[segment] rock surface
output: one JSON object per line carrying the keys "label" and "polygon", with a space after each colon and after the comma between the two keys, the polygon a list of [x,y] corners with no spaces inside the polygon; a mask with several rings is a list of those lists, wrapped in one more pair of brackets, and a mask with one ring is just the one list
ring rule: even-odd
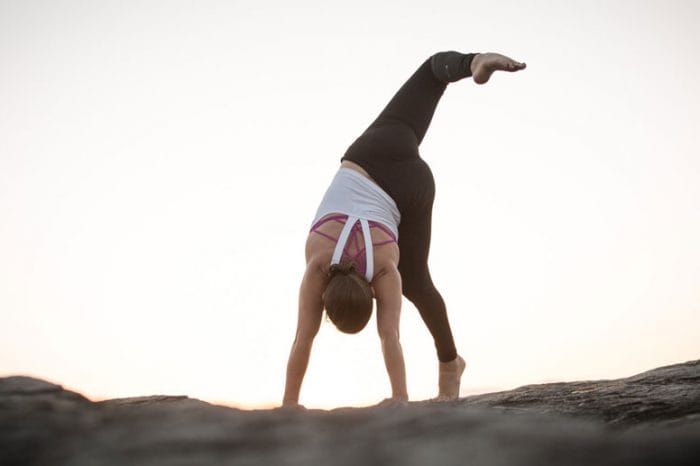
{"label": "rock surface", "polygon": [[406,407],[341,408],[331,411],[268,410],[244,411],[210,404],[183,396],[152,396],[93,402],[58,385],[27,377],[0,378],[0,465],[68,465],[73,466],[158,465],[465,465],[700,465],[700,360],[655,369],[626,379],[530,385],[503,392],[473,396],[449,403],[415,402]]}

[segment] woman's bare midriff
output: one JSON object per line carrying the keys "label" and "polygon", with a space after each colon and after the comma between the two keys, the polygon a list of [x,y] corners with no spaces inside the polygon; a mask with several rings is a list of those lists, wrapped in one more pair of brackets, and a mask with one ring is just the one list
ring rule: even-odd
{"label": "woman's bare midriff", "polygon": [[341,167],[349,168],[354,170],[358,172],[371,181],[376,184],[378,184],[361,166],[353,162],[347,160],[343,160],[341,163]]}

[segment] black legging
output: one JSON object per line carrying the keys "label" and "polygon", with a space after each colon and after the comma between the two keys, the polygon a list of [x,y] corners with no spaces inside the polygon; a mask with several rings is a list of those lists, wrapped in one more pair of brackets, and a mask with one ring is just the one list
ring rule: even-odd
{"label": "black legging", "polygon": [[433,337],[439,360],[445,363],[454,360],[457,354],[447,315],[444,301],[432,282],[428,266],[428,260],[431,232],[431,219],[435,188],[433,176],[426,162],[420,157],[418,148],[428,128],[437,105],[448,83],[471,75],[470,66],[474,54],[464,54],[451,51],[438,53],[428,58],[398,91],[378,117],[348,149],[341,160],[348,160],[359,164],[394,199],[401,214],[398,243],[400,251],[400,261],[398,267],[402,278],[403,294],[415,305]]}

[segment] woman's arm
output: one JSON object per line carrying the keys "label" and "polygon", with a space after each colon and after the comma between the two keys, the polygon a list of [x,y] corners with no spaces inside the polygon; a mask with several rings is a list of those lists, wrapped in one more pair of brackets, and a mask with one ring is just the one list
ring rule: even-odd
{"label": "woman's arm", "polygon": [[298,405],[300,389],[308,364],[313,341],[319,329],[323,310],[323,304],[321,296],[325,285],[325,274],[315,262],[311,261],[307,264],[307,268],[301,283],[299,298],[298,323],[294,341],[290,353],[287,367],[285,391],[283,401],[283,406]]}
{"label": "woman's arm", "polygon": [[373,285],[377,302],[377,325],[382,347],[385,364],[389,377],[392,389],[392,399],[402,401],[408,400],[404,359],[400,342],[399,330],[402,292],[401,287],[401,276],[396,267],[392,265],[380,273],[373,281]]}

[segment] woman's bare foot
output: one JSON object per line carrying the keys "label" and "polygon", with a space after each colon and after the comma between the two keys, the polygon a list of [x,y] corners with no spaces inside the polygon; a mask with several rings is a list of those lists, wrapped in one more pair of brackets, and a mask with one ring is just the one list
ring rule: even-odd
{"label": "woman's bare foot", "polygon": [[518,62],[506,56],[496,53],[479,53],[473,57],[471,64],[471,68],[473,79],[477,84],[484,84],[489,80],[493,72],[499,70],[513,72],[521,70],[526,68],[526,64]]}
{"label": "woman's bare foot", "polygon": [[459,396],[461,377],[465,369],[466,365],[465,361],[460,355],[454,360],[446,363],[440,362],[439,373],[439,393],[435,401],[449,401],[456,400]]}

